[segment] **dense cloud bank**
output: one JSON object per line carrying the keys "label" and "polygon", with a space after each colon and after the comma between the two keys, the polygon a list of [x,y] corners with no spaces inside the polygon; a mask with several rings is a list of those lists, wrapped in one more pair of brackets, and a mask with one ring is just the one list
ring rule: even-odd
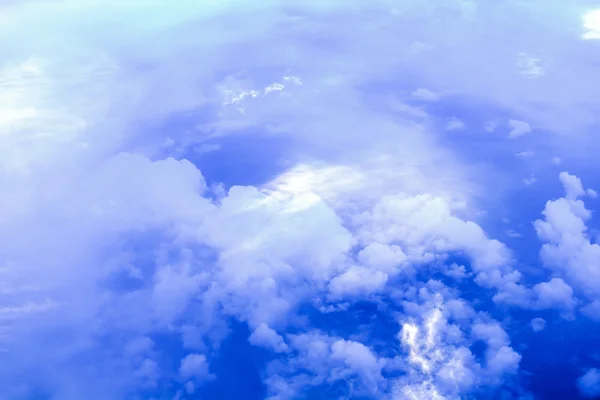
{"label": "dense cloud bank", "polygon": [[597,199],[595,115],[598,99],[593,84],[600,25],[592,6],[585,2],[451,1],[438,5],[409,0],[302,2],[193,1],[140,3],[19,0],[0,3],[0,33],[6,39],[0,61],[0,399],[274,399],[331,398],[414,400],[484,398],[520,399],[591,398],[600,395],[600,349],[594,340],[600,318],[600,247],[593,212]]}

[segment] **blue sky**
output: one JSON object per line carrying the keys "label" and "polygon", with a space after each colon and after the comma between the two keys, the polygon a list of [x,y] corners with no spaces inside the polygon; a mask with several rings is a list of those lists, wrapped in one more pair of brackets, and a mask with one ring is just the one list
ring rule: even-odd
{"label": "blue sky", "polygon": [[600,37],[600,4],[592,1],[450,0],[436,3],[417,0],[269,0],[169,1],[0,0],[0,259],[0,400],[370,399],[411,400],[501,399],[592,399],[600,397],[600,227],[597,218],[600,162],[598,134]]}

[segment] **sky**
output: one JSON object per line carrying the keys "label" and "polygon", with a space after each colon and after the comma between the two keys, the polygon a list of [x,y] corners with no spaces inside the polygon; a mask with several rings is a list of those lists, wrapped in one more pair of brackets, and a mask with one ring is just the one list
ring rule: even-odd
{"label": "sky", "polygon": [[589,0],[262,0],[99,1],[95,0],[0,0],[0,400],[190,400],[194,399],[527,400],[600,398],[600,295],[599,152],[600,3]]}

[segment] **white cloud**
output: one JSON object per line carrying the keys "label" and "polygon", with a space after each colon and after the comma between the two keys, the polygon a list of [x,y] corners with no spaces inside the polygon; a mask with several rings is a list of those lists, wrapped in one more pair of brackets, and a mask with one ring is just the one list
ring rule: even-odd
{"label": "white cloud", "polygon": [[417,89],[411,93],[411,96],[418,100],[430,102],[434,102],[439,100],[440,96],[436,93],[430,90],[423,88],[419,88]]}
{"label": "white cloud", "polygon": [[562,159],[558,157],[553,157],[551,161],[553,165],[560,165],[562,163]]}
{"label": "white cloud", "polygon": [[154,278],[154,284],[151,301],[157,318],[167,323],[171,322],[183,313],[193,297],[207,281],[208,276],[205,274],[194,274],[190,272],[189,264],[185,263],[177,267],[169,265],[160,267],[156,272]]}
{"label": "white cloud", "polygon": [[581,308],[581,313],[585,316],[595,321],[600,322],[600,300],[595,300]]}
{"label": "white cloud", "polygon": [[[118,398],[135,390],[124,380],[134,375],[149,385],[157,384],[163,364],[152,353],[158,345],[148,337],[155,332],[177,335],[183,318],[200,343],[220,334],[229,316],[250,324],[251,342],[283,353],[295,351],[297,365],[313,369],[323,381],[355,376],[369,389],[382,385],[381,370],[385,362],[363,343],[338,337],[313,337],[290,346],[271,326],[286,326],[299,304],[329,291],[340,297],[383,291],[387,280],[412,264],[443,260],[453,252],[467,254],[479,282],[502,289],[517,281],[508,249],[455,209],[454,200],[469,200],[477,191],[476,181],[488,182],[486,173],[468,168],[436,139],[422,110],[397,104],[397,112],[378,109],[378,98],[366,102],[362,89],[378,77],[384,80],[413,69],[422,84],[445,93],[467,93],[496,101],[537,126],[554,126],[543,121],[586,121],[578,104],[594,104],[596,91],[570,82],[566,76],[585,76],[586,67],[554,63],[546,69],[555,76],[545,91],[535,87],[532,79],[517,88],[502,67],[516,53],[510,37],[529,37],[532,43],[555,43],[551,32],[527,36],[503,25],[504,5],[471,8],[453,1],[437,9],[421,2],[403,2],[392,16],[367,3],[354,5],[362,12],[346,12],[347,2],[184,2],[176,9],[168,2],[99,5],[71,1],[14,3],[0,18],[4,59],[15,59],[0,69],[0,185],[8,189],[0,201],[2,253],[1,293],[9,299],[0,312],[10,323],[9,335],[0,334],[0,347],[11,349],[0,373],[3,382],[16,382],[34,368],[64,396]],[[262,187],[234,187],[211,202],[204,178],[192,163],[162,155],[204,144],[204,139],[239,134],[248,126],[285,139],[289,160],[301,161]],[[466,391],[479,378],[465,339],[455,338],[443,361],[436,360],[441,341],[422,351],[438,368],[438,378],[401,389],[438,396],[437,391]],[[588,215],[575,203],[568,205],[575,217],[543,230],[563,255],[582,244],[576,257],[564,256],[562,262],[570,267],[595,257],[576,220]],[[194,353],[181,361],[181,377],[209,377],[206,356]],[[487,360],[489,371],[507,371],[517,356],[502,345]],[[405,323],[418,329],[417,339],[429,344],[427,335],[441,319],[432,314],[431,321]],[[323,51],[322,41],[303,40],[304,33],[354,45]],[[470,276],[466,267],[455,265],[441,271],[459,280]],[[84,372],[75,361],[110,353],[111,362],[100,358]],[[478,60],[454,54],[457,46],[444,43],[466,43]],[[182,115],[201,125],[198,129],[168,125]],[[96,337],[122,337],[123,343],[106,350]],[[243,75],[242,71],[260,71],[250,78],[226,79],[216,86],[214,76]],[[412,94],[423,101],[436,101],[440,95],[420,88]],[[465,74],[473,63],[492,67],[489,74]],[[344,224],[366,209],[366,213],[349,224],[360,229],[355,239]],[[520,67],[534,73],[539,66],[527,55]],[[539,285],[541,304],[558,302]],[[553,230],[576,234],[574,247]],[[448,301],[443,312],[470,314]],[[319,23],[332,11],[342,24]],[[525,122],[515,120],[514,135],[525,134]],[[481,38],[498,36],[498,52]],[[493,35],[478,35],[474,21],[490,30]],[[173,146],[166,149],[162,129],[168,129]],[[549,11],[523,9],[529,19]],[[428,58],[450,60],[442,69]],[[569,284],[587,279],[573,271]],[[451,338],[455,329],[447,321],[444,334]],[[218,109],[206,122],[204,111]],[[578,60],[561,52],[559,60]],[[454,18],[434,17],[448,11]]]}
{"label": "white cloud", "polygon": [[497,122],[493,121],[489,121],[491,122],[486,123],[484,127],[484,129],[485,131],[490,133],[495,131],[498,125]]}
{"label": "white cloud", "polygon": [[329,285],[329,291],[334,298],[343,298],[349,296],[354,296],[378,292],[382,290],[387,282],[388,278],[387,273],[358,266],[352,266],[346,271],[332,279]]}
{"label": "white cloud", "polygon": [[527,178],[523,179],[523,183],[527,186],[533,185],[533,184],[537,182],[537,178],[532,174]]}
{"label": "white cloud", "polygon": [[454,263],[449,267],[449,268],[444,271],[444,274],[458,281],[459,281],[469,276],[464,265],[458,265]]}
{"label": "white cloud", "polygon": [[486,342],[488,346],[486,352],[486,366],[487,370],[493,377],[502,375],[515,373],[517,370],[522,357],[509,346],[510,342],[507,334],[498,324],[492,323],[485,324],[475,324],[472,329],[472,333],[475,338]]}
{"label": "white cloud", "polygon": [[508,123],[510,130],[508,137],[512,139],[520,137],[526,134],[531,132],[531,128],[528,122],[523,121],[510,119]]}
{"label": "white cloud", "polygon": [[462,121],[455,117],[451,117],[447,122],[445,128],[448,131],[452,131],[465,129],[467,127],[466,126]]}
{"label": "white cloud", "polygon": [[510,251],[501,242],[488,238],[483,230],[474,222],[463,220],[454,215],[454,207],[444,199],[427,195],[410,197],[398,196],[385,196],[374,206],[372,211],[363,213],[354,220],[358,229],[356,235],[360,242],[366,245],[374,243],[393,244],[401,247],[409,262],[416,264],[429,262],[439,257],[444,257],[453,252],[463,252],[472,259],[471,267],[478,278],[480,284],[499,287],[505,276],[512,272]]}
{"label": "white cloud", "polygon": [[563,185],[566,193],[566,198],[569,200],[574,200],[584,195],[585,193],[580,179],[574,175],[571,175],[566,172],[561,172],[559,175],[559,179]]}
{"label": "white cloud", "polygon": [[514,230],[510,229],[506,231],[507,236],[512,237],[510,238],[515,238],[523,236],[518,232]]}
{"label": "white cloud", "polygon": [[600,395],[600,370],[594,368],[590,368],[586,373],[577,379],[577,385],[581,394],[587,398],[594,398]]}
{"label": "white cloud", "polygon": [[215,210],[205,217],[198,229],[198,239],[219,251],[218,269],[213,278],[211,286],[202,296],[205,304],[222,307],[224,312],[246,321],[254,328],[263,323],[270,325],[285,317],[295,305],[311,297],[313,285],[321,286],[340,273],[346,270],[345,255],[351,244],[351,235],[342,225],[339,217],[316,195],[307,193],[280,199],[259,191],[252,187],[233,187]]}
{"label": "white cloud", "polygon": [[573,294],[572,288],[560,278],[552,278],[549,282],[545,282],[535,285],[532,289],[536,297],[534,308],[542,309],[556,308],[571,311],[576,304]]}
{"label": "white cloud", "polygon": [[267,368],[269,375],[266,381],[270,395],[269,399],[286,399],[295,398],[301,393],[306,393],[307,388],[325,383],[329,385],[339,382],[346,382],[354,393],[375,394],[383,383],[382,370],[385,365],[386,360],[375,355],[372,350],[360,342],[332,337],[316,332],[294,335],[288,335],[288,342],[292,351],[285,362],[273,361]]}
{"label": "white cloud", "polygon": [[261,323],[253,332],[249,338],[250,343],[256,346],[261,346],[272,350],[278,353],[283,353],[288,351],[289,349],[283,338],[274,330],[269,327],[265,324]]}
{"label": "white cloud", "polygon": [[545,68],[541,65],[542,61],[540,58],[531,56],[525,53],[518,53],[517,56],[517,67],[522,74],[530,78],[539,78],[545,75]]}
{"label": "white cloud", "polygon": [[582,36],[584,40],[585,39],[589,40],[600,39],[600,9],[593,9],[584,13],[582,17],[583,26],[585,30]]}
{"label": "white cloud", "polygon": [[384,362],[380,359],[367,347],[361,343],[341,339],[334,342],[331,347],[331,358],[334,360],[340,360],[350,369],[357,372],[369,385],[375,385],[383,379],[381,372]]}
{"label": "white cloud", "polygon": [[375,242],[368,245],[358,253],[358,260],[364,265],[372,269],[390,274],[396,274],[400,268],[401,269],[407,258],[406,254],[402,251],[402,248],[396,245],[387,245]]}
{"label": "white cloud", "polygon": [[180,376],[184,379],[188,379],[192,378],[194,379],[201,380],[209,378],[210,374],[208,364],[205,355],[192,353],[188,355],[181,360],[179,371]]}
{"label": "white cloud", "polygon": [[546,324],[546,322],[544,319],[540,318],[535,318],[533,319],[532,319],[530,324],[532,329],[534,332],[538,332],[544,329]]}
{"label": "white cloud", "polygon": [[525,151],[523,151],[521,152],[515,153],[515,156],[523,158],[533,157],[535,154],[533,151],[529,150]]}
{"label": "white cloud", "polygon": [[[565,197],[547,202],[543,213],[545,220],[536,220],[534,224],[538,237],[545,242],[540,252],[540,256],[545,266],[551,269],[562,278],[574,289],[593,301],[598,299],[600,295],[597,289],[600,284],[600,267],[598,263],[600,259],[600,245],[591,242],[586,232],[587,228],[586,223],[591,217],[590,211],[586,209],[584,204],[578,197],[585,195],[581,181],[576,176],[563,172],[559,177],[565,189]],[[559,297],[569,298],[567,286],[561,282],[561,288]],[[589,306],[588,310],[592,311],[593,307]]]}
{"label": "white cloud", "polygon": [[[515,374],[521,357],[511,349],[507,334],[494,322],[477,321],[477,315],[473,309],[463,301],[451,300],[444,303],[439,294],[434,294],[422,307],[410,302],[404,306],[414,308],[412,313],[414,317],[403,323],[399,337],[404,348],[408,355],[405,375],[396,381],[393,399],[428,399],[432,398],[447,399],[458,398],[476,387],[498,385],[506,374]],[[475,321],[472,327],[472,335],[475,340],[483,340],[486,345],[485,365],[481,366],[468,348],[470,343],[467,339],[467,329]]]}

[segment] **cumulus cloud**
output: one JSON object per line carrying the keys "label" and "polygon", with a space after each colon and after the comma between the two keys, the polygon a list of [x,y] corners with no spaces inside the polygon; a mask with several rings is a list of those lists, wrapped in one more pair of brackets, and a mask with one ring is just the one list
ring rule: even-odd
{"label": "cumulus cloud", "polygon": [[508,123],[510,130],[508,137],[512,139],[517,138],[531,132],[530,126],[527,122],[523,121],[510,119]]}
{"label": "cumulus cloud", "polygon": [[282,337],[274,330],[269,327],[265,324],[261,323],[253,332],[249,338],[250,343],[257,346],[261,346],[272,350],[278,353],[283,352],[287,352],[289,348]]}
{"label": "cumulus cloud", "polygon": [[358,253],[358,260],[364,265],[372,269],[392,274],[402,267],[407,260],[407,257],[400,246],[394,245],[387,245],[375,242],[368,245]]}
{"label": "cumulus cloud", "polygon": [[419,88],[417,89],[411,93],[411,96],[418,100],[430,102],[433,102],[439,100],[440,96],[436,93],[428,89],[423,88]]}
{"label": "cumulus cloud", "polygon": [[567,200],[575,200],[579,197],[583,196],[585,193],[581,181],[577,176],[571,175],[566,172],[561,172],[559,175],[559,179],[563,185],[566,195]]}
{"label": "cumulus cloud", "polygon": [[[488,238],[484,231],[474,222],[461,219],[455,215],[460,208],[444,199],[427,195],[421,195],[413,197],[395,196],[384,196],[369,212],[365,212],[355,218],[354,222],[357,228],[356,236],[362,244],[369,246],[375,243],[400,246],[408,261],[415,265],[431,263],[436,260],[442,260],[453,254],[464,254],[471,259],[470,266],[475,276],[475,281],[485,287],[492,287],[504,292],[508,284],[519,280],[519,273],[513,269],[511,252],[505,245],[497,240]],[[456,269],[458,276],[465,275]]]}
{"label": "cumulus cloud", "polygon": [[[407,303],[410,318],[403,323],[399,336],[402,346],[407,353],[406,375],[398,379],[395,384],[393,398],[402,399],[457,398],[477,387],[486,387],[498,385],[506,375],[514,374],[518,367],[521,356],[512,349],[506,332],[496,323],[492,321],[484,322],[470,306],[461,300],[444,300],[440,294],[429,294],[422,290],[419,297],[423,300],[428,299],[424,304],[418,305],[413,302]],[[469,348],[473,342],[469,339],[484,341],[486,348],[485,358],[482,365]]]}
{"label": "cumulus cloud", "polygon": [[600,9],[593,9],[585,12],[582,17],[583,26],[586,30],[582,36],[584,39],[589,40],[600,39]]}
{"label": "cumulus cloud", "polygon": [[[586,221],[591,218],[591,213],[579,198],[585,194],[580,179],[563,171],[559,177],[565,189],[565,197],[554,200],[548,201],[543,212],[545,219],[535,221],[534,224],[538,237],[545,242],[540,252],[540,256],[544,264],[553,271],[563,277],[566,283],[593,301],[597,300],[600,294],[597,289],[600,283],[597,264],[600,259],[600,245],[591,242],[587,234]],[[559,297],[569,298],[570,291],[564,283],[560,283],[561,289],[556,292]],[[589,306],[587,310],[592,311],[593,307]],[[555,298],[555,294],[549,297]],[[573,303],[569,299],[568,304]]]}
{"label": "cumulus cloud", "polygon": [[451,117],[447,122],[445,128],[448,131],[452,131],[465,129],[466,125],[462,121],[455,117]]}
{"label": "cumulus cloud", "polygon": [[197,354],[193,353],[188,355],[182,359],[180,364],[179,371],[180,376],[184,379],[188,379],[193,378],[198,380],[202,380],[210,377],[209,369],[207,361],[205,356],[201,354]]}
{"label": "cumulus cloud", "polygon": [[359,342],[332,337],[316,332],[297,335],[289,335],[288,339],[291,349],[291,353],[285,363],[278,361],[272,361],[268,367],[269,376],[266,382],[269,388],[270,399],[283,399],[294,398],[311,387],[327,384],[332,385],[338,382],[345,382],[349,387],[345,391],[349,390],[355,394],[373,394],[377,392],[379,385],[383,384],[382,369],[386,363],[385,359],[377,357],[370,348]]}
{"label": "cumulus cloud", "polygon": [[386,273],[358,266],[353,266],[343,273],[333,278],[329,284],[329,291],[334,297],[341,298],[348,296],[373,293],[380,291],[386,284],[388,277]]}
{"label": "cumulus cloud", "polygon": [[[352,394],[438,397],[460,395],[480,386],[493,387],[516,371],[520,358],[501,327],[457,297],[426,305],[418,316],[407,303],[400,314],[401,335],[390,347],[406,357],[390,360],[363,325],[357,336],[311,326],[317,303],[338,311],[362,299],[391,303],[401,297],[436,297],[416,290],[423,275],[438,274],[463,282],[474,276],[482,290],[493,288],[498,297],[528,304],[532,308],[573,307],[575,294],[586,301],[581,311],[590,317],[598,314],[594,260],[598,258],[583,223],[592,216],[580,200],[582,184],[571,175],[560,175],[568,195],[546,205],[545,220],[536,222],[537,233],[545,243],[541,259],[558,275],[525,291],[508,247],[488,235],[474,216],[490,181],[489,169],[467,163],[437,136],[428,111],[394,101],[397,76],[411,76],[412,101],[443,103],[447,93],[480,103],[491,100],[538,127],[562,129],[561,121],[588,122],[585,104],[594,105],[598,95],[590,86],[571,81],[571,76],[589,76],[587,65],[566,63],[580,47],[561,34],[544,30],[526,36],[520,28],[506,30],[504,16],[519,28],[554,18],[564,24],[563,6],[512,10],[513,3],[479,6],[455,0],[436,8],[422,2],[268,1],[181,2],[175,9],[170,2],[107,4],[71,0],[3,3],[0,31],[4,40],[0,73],[0,240],[0,297],[1,398],[26,398],[46,394],[58,400],[151,397],[151,390],[173,389],[192,394],[211,378],[212,361],[233,320],[249,330],[248,343],[271,350],[273,358],[263,375],[273,398],[293,398],[308,388],[344,383]],[[267,136],[283,143],[274,152],[273,168],[258,178],[260,168],[242,168],[252,184],[239,185],[234,156],[224,177],[199,167],[197,157],[217,153],[240,141],[258,142]],[[568,43],[555,59],[512,45],[525,36],[528,48],[540,43]],[[531,132],[528,122],[510,120],[511,138]],[[386,380],[383,370],[402,364],[407,379]],[[483,360],[478,360],[470,347],[479,340],[487,347]],[[456,55],[457,43],[464,43],[477,58]],[[453,118],[446,127],[461,130],[472,121]],[[430,283],[432,291],[457,294],[437,283]],[[492,68],[485,74],[464,73],[482,65]],[[486,38],[497,38],[499,48],[492,51]],[[448,59],[444,69],[431,60]],[[476,34],[482,25],[490,35]]]}
{"label": "cumulus cloud", "polygon": [[600,395],[600,370],[594,368],[590,368],[587,372],[577,379],[577,385],[581,394],[587,398],[594,398]]}
{"label": "cumulus cloud", "polygon": [[488,371],[493,376],[501,376],[508,373],[515,373],[522,357],[509,346],[510,342],[507,333],[496,323],[478,323],[473,326],[472,331],[472,335],[477,339],[487,342],[486,359],[486,367]]}
{"label": "cumulus cloud", "polygon": [[559,278],[554,278],[549,281],[537,284],[532,288],[536,298],[534,307],[542,309],[555,308],[567,310],[571,310],[575,305],[572,288],[561,279]]}
{"label": "cumulus cloud", "polygon": [[532,319],[530,324],[532,329],[534,332],[538,332],[544,329],[546,324],[546,322],[544,319],[540,318],[535,318],[533,319]]}

